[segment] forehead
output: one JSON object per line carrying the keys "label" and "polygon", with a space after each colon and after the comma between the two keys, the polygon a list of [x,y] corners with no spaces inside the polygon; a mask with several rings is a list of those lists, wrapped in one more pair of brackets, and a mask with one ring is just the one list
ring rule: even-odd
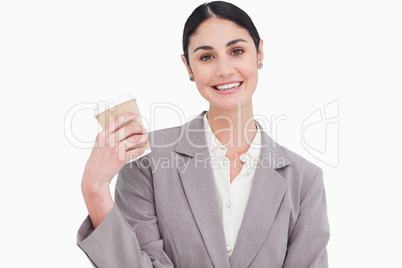
{"label": "forehead", "polygon": [[198,46],[199,45],[220,45],[218,44],[226,45],[228,41],[240,38],[252,43],[253,42],[251,37],[247,30],[231,21],[219,18],[214,18],[214,17],[207,20],[200,24],[196,31],[190,39],[189,48]]}

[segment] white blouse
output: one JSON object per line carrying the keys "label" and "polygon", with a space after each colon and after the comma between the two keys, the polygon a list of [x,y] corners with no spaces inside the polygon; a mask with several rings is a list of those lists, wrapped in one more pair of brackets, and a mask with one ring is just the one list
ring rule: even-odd
{"label": "white blouse", "polygon": [[240,159],[244,164],[240,172],[230,184],[230,161],[226,156],[227,149],[222,145],[212,132],[205,112],[204,119],[204,125],[206,132],[206,138],[211,158],[210,164],[212,168],[218,196],[219,206],[221,211],[223,227],[227,246],[227,252],[230,258],[233,251],[237,238],[249,196],[255,171],[255,166],[260,156],[261,134],[257,124],[257,132],[247,152],[241,155]]}

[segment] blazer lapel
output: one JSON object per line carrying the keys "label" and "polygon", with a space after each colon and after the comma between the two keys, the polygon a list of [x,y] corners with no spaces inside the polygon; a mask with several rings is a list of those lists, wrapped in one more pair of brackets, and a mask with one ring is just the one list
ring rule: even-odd
{"label": "blazer lapel", "polygon": [[257,165],[249,198],[238,235],[234,250],[230,260],[231,267],[236,268],[243,268],[248,266],[254,258],[266,238],[274,220],[288,186],[288,182],[274,170],[284,167],[290,164],[279,145],[274,142],[264,131],[262,131],[261,144],[266,147],[261,148],[260,161]]}
{"label": "blazer lapel", "polygon": [[194,217],[214,267],[230,268],[229,259],[226,250],[224,232],[222,224],[221,212],[219,211],[217,194],[213,177],[213,173],[209,163],[209,153],[205,138],[203,120],[204,111],[195,119],[184,125],[184,135],[178,143],[176,147],[176,152],[184,155],[182,165],[177,169],[186,195]]}

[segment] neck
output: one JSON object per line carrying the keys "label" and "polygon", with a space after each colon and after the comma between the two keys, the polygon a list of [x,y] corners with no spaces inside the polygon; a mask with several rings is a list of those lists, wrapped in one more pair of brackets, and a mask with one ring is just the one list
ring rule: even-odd
{"label": "neck", "polygon": [[247,151],[257,132],[257,128],[254,121],[252,104],[250,100],[250,103],[241,105],[239,104],[237,108],[232,110],[223,110],[210,106],[210,107],[207,113],[207,117],[212,131],[221,144],[222,144],[230,151],[243,153]]}

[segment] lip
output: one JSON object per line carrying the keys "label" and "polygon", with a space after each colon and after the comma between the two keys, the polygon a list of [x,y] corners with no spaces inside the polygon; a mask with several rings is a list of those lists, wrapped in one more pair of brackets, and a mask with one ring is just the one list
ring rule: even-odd
{"label": "lip", "polygon": [[[216,84],[210,87],[215,91],[213,92],[215,92],[221,95],[226,95],[233,94],[241,90],[241,89],[243,85],[243,81],[230,81],[228,82]],[[228,89],[220,91],[214,88],[217,86],[226,85],[232,83],[242,83],[236,88],[232,89]]]}

